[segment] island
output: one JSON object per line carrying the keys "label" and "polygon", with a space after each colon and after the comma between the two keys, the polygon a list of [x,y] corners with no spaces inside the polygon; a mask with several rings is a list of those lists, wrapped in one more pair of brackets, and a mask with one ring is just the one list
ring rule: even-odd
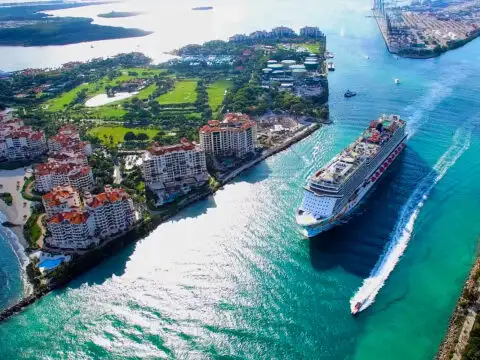
{"label": "island", "polygon": [[410,58],[429,58],[438,56],[447,51],[458,48],[473,40],[480,35],[480,2],[473,0],[469,0],[461,2],[429,1],[414,1],[410,6],[394,7],[388,7],[383,0],[375,0],[373,9],[373,16],[376,20],[389,51],[400,56]]}
{"label": "island", "polygon": [[146,36],[152,33],[138,29],[98,25],[93,23],[93,19],[87,18],[63,17],[53,17],[43,12],[46,11],[73,8],[82,6],[103,4],[101,2],[69,3],[58,3],[54,2],[53,4],[23,3],[21,5],[9,6],[0,6],[0,46],[34,46],[63,45],[94,41]]}
{"label": "island", "polygon": [[134,17],[142,14],[142,12],[124,12],[110,11],[112,12],[98,14],[98,17],[105,18],[121,18]]}
{"label": "island", "polygon": [[192,10],[197,11],[204,11],[211,10],[214,8],[211,6],[199,6],[201,7],[196,7],[192,8]]}
{"label": "island", "polygon": [[[68,63],[57,69],[27,69],[11,73],[0,79],[0,100],[6,108],[0,115],[0,140],[8,143],[21,136],[14,150],[0,155],[0,168],[14,168],[18,177],[7,183],[4,179],[3,199],[9,203],[9,193],[14,194],[11,207],[24,212],[15,215],[11,210],[8,222],[23,228],[20,238],[25,242],[30,261],[26,272],[35,290],[18,303],[0,313],[1,322],[53,289],[60,287],[131,243],[140,239],[186,207],[211,195],[242,172],[308,136],[328,122],[328,74],[326,62],[326,36],[316,27],[303,27],[298,34],[292,29],[281,26],[268,31],[234,35],[227,41],[214,40],[201,44],[191,44],[174,51],[179,56],[164,64],[152,65],[150,59],[140,53],[121,54],[110,58]],[[28,201],[38,202],[38,206],[30,208]],[[218,143],[215,139],[221,137],[229,140]],[[9,206],[0,201],[5,213]],[[185,163],[185,156],[192,160]]]}

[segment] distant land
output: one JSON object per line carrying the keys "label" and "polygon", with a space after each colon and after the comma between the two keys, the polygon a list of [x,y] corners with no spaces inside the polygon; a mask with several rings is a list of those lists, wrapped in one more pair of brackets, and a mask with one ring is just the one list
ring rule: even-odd
{"label": "distant land", "polygon": [[92,24],[93,19],[85,18],[57,18],[15,28],[0,28],[0,45],[9,46],[39,46],[72,44],[84,42],[126,38],[147,36],[153,33],[137,29],[106,26]]}
{"label": "distant land", "polygon": [[197,10],[195,11],[202,10],[211,10],[214,8],[211,6],[201,6],[199,7],[195,7],[191,9],[193,10]]}
{"label": "distant land", "polygon": [[39,46],[72,44],[84,42],[126,38],[146,36],[152,33],[138,29],[97,25],[92,23],[94,19],[86,18],[64,17],[55,17],[42,12],[48,11],[94,5],[107,4],[111,2],[85,2],[77,3],[49,2],[44,4],[36,3],[23,3],[16,5],[11,4],[7,6],[3,5],[0,6],[0,46]]}
{"label": "distant land", "polygon": [[480,0],[468,0],[460,2],[429,1],[415,2],[408,6],[386,8],[382,0],[376,0],[374,4],[373,13],[389,51],[400,56],[411,58],[430,58],[460,47],[480,36]]}
{"label": "distant land", "polygon": [[137,16],[142,14],[142,12],[120,12],[112,11],[108,13],[106,13],[98,14],[98,17],[107,18],[124,18]]}
{"label": "distant land", "polygon": [[[68,3],[61,1],[50,1],[46,3],[29,2],[14,4],[0,4],[0,28],[4,28],[7,24],[1,22],[10,21],[16,22],[25,21],[31,21],[45,19],[52,16],[43,12],[46,11],[50,11],[67,9],[87,6],[107,4],[110,2],[88,2]],[[10,27],[12,24],[8,24]]]}

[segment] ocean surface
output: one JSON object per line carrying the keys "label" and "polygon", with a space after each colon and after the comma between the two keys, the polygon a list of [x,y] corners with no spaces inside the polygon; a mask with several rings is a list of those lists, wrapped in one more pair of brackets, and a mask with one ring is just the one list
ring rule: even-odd
{"label": "ocean surface", "polygon": [[[214,196],[191,207],[171,221],[158,227],[152,234],[71,283],[68,288],[52,293],[0,326],[0,359],[106,358],[116,359],[137,357],[210,359],[225,356],[238,359],[332,359],[381,360],[432,359],[443,337],[455,303],[476,253],[480,226],[480,156],[480,41],[475,41],[462,48],[431,60],[398,59],[388,53],[369,11],[370,1],[270,1],[207,2],[216,8],[210,12],[186,12],[191,7],[204,2],[172,2],[151,6],[154,12],[145,18],[159,18],[148,29],[164,27],[169,30],[138,42],[152,54],[187,43],[283,24],[298,28],[305,24],[321,26],[328,34],[328,48],[335,53],[336,72],[329,74],[331,116],[334,123],[241,175]],[[410,138],[406,149],[348,223],[307,242],[295,227],[294,212],[302,198],[302,188],[310,175],[360,134],[370,121],[382,113],[397,113],[407,120]],[[15,55],[0,59],[0,69],[84,58],[82,44],[68,47],[13,49]],[[19,281],[12,252],[0,241],[0,277],[3,303],[18,296]],[[350,298],[367,298],[370,306],[356,318],[350,316]],[[97,43],[93,50],[106,55],[113,54],[117,41]],[[357,97],[349,99],[342,97],[346,88],[359,92]],[[102,10],[127,10],[126,4],[105,6]],[[7,274],[9,298],[5,296],[3,274]],[[74,11],[99,13],[99,7]],[[124,40],[125,44],[135,44],[138,40]],[[399,78],[402,84],[395,86],[393,78]],[[314,156],[316,145],[321,150]]]}

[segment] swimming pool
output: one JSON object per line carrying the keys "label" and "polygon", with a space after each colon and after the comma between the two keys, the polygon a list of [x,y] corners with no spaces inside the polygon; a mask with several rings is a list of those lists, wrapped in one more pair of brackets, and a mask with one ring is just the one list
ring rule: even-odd
{"label": "swimming pool", "polygon": [[44,260],[40,263],[38,267],[47,270],[51,270],[57,267],[63,262],[64,258],[59,258],[55,259],[48,259]]}

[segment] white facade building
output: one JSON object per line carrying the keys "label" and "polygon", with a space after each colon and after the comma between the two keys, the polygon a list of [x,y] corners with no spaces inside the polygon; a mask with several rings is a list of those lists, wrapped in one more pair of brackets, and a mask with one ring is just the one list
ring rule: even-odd
{"label": "white facade building", "polygon": [[157,183],[163,184],[173,181],[180,181],[187,178],[195,178],[200,182],[204,182],[208,179],[208,175],[206,165],[205,152],[201,147],[192,143],[185,139],[179,144],[168,146],[161,146],[156,142],[142,155],[142,173],[146,184],[151,185]]}
{"label": "white facade building", "polygon": [[87,213],[82,211],[73,211],[56,214],[47,221],[47,227],[52,236],[45,239],[46,242],[49,246],[64,249],[85,249],[98,244],[99,240],[94,237],[95,229],[95,225],[94,218]]}
{"label": "white facade building", "polygon": [[243,34],[238,34],[231,36],[229,39],[229,41],[234,42],[238,42],[248,40],[249,37],[247,35]]}
{"label": "white facade building", "polygon": [[97,195],[86,193],[84,197],[85,210],[93,217],[95,225],[95,235],[103,238],[128,230],[135,222],[135,211],[132,199],[128,193],[123,189],[114,189],[110,186],[105,186],[105,192]]}
{"label": "white facade building", "polygon": [[319,38],[324,37],[324,35],[322,31],[317,27],[306,26],[306,27],[300,29],[300,36],[306,37],[310,37]]}
{"label": "white facade building", "polygon": [[30,127],[24,125],[22,120],[18,119],[11,119],[0,122],[0,160],[13,161],[18,160],[22,161],[37,158],[46,152],[47,148],[45,136],[43,132],[39,130],[34,130]]}
{"label": "white facade building", "polygon": [[34,172],[35,178],[35,187],[38,192],[45,193],[50,191],[54,188],[58,186],[70,185],[80,191],[91,191],[95,184],[92,170],[90,166],[67,164],[60,164],[53,162],[36,165]]}
{"label": "white facade building", "polygon": [[257,140],[257,136],[256,123],[252,121],[248,115],[236,113],[230,113],[225,115],[223,121],[211,120],[204,126],[200,130],[200,142],[207,155],[216,156],[231,156],[242,157],[247,154],[255,151]]}
{"label": "white facade building", "polygon": [[280,26],[272,29],[271,34],[276,37],[295,37],[296,35],[295,31],[292,29],[284,26]]}
{"label": "white facade building", "polygon": [[46,213],[49,218],[57,214],[65,212],[70,212],[81,208],[82,204],[79,193],[71,186],[60,186],[53,189],[53,190],[42,197],[42,202],[44,206]]}

